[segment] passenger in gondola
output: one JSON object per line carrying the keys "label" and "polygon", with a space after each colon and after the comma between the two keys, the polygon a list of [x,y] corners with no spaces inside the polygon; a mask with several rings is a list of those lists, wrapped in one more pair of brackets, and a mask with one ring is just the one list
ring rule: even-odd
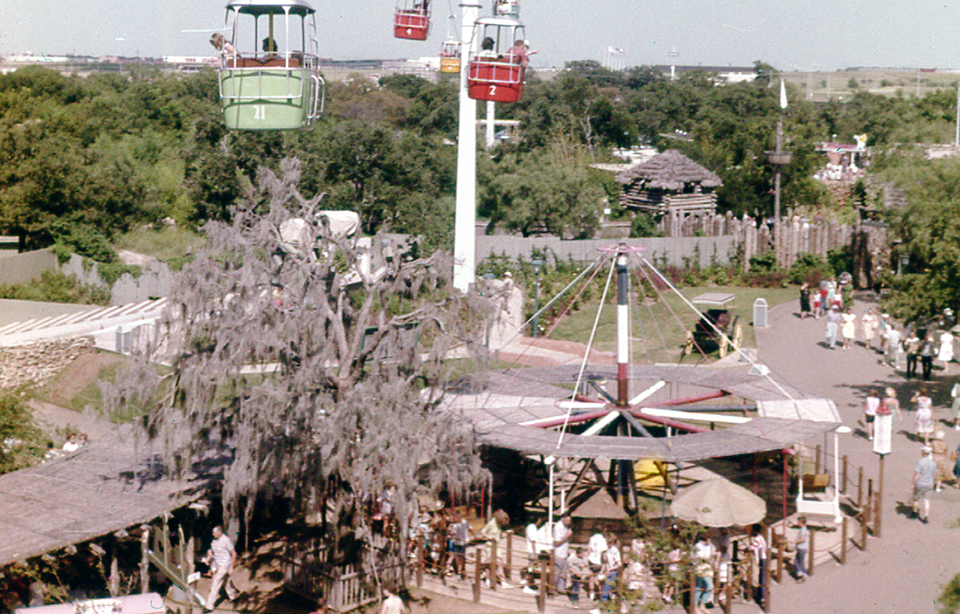
{"label": "passenger in gondola", "polygon": [[481,48],[478,54],[480,58],[494,59],[498,57],[497,53],[493,50],[495,42],[492,37],[485,37],[481,43]]}
{"label": "passenger in gondola", "polygon": [[506,56],[510,62],[526,67],[529,62],[529,56],[538,52],[534,51],[530,51],[528,42],[523,39],[517,39],[513,47],[508,50]]}
{"label": "passenger in gondola", "polygon": [[235,47],[219,32],[213,34],[210,39],[210,43],[221,53],[221,55],[227,58],[235,58],[237,54]]}
{"label": "passenger in gondola", "polygon": [[267,59],[271,59],[274,58],[278,49],[276,42],[274,38],[270,36],[267,37],[262,40],[262,48],[263,52],[267,53]]}
{"label": "passenger in gondola", "polygon": [[428,13],[429,5],[429,0],[422,0],[414,4],[413,8],[413,12],[417,14],[425,15]]}

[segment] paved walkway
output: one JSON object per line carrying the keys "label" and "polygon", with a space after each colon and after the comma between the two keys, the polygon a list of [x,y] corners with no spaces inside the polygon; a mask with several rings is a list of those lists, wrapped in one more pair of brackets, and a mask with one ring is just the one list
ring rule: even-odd
{"label": "paved walkway", "polygon": [[[945,584],[960,570],[956,548],[960,535],[960,491],[949,486],[932,498],[930,523],[926,525],[908,517],[911,477],[922,445],[914,437],[914,412],[904,413],[904,422],[894,423],[892,453],[886,457],[881,539],[869,539],[867,552],[848,551],[848,563],[844,567],[832,562],[820,567],[805,584],[796,584],[790,579],[772,589],[772,611],[781,614],[841,613],[846,614],[869,613],[899,614],[939,612],[936,600]],[[921,382],[905,380],[902,373],[880,363],[878,354],[859,345],[847,351],[831,350],[823,345],[825,320],[798,319],[799,305],[795,301],[771,309],[769,328],[756,330],[759,358],[777,375],[795,387],[834,400],[845,425],[855,430],[853,434],[841,437],[841,454],[846,454],[854,466],[864,466],[866,478],[878,479],[878,460],[864,432],[862,421],[863,400],[869,390],[889,386],[896,388],[903,409]],[[945,376],[937,370],[928,385],[935,405],[935,416],[940,423],[949,417],[949,391],[958,376]],[[948,449],[957,449],[960,432],[944,427]],[[858,300],[855,310],[859,318],[872,303]]]}

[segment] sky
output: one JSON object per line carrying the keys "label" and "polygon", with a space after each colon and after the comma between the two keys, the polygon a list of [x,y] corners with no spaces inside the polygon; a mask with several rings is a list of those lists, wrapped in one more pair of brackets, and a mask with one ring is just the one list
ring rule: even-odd
{"label": "sky", "polygon": [[[540,52],[530,60],[535,67],[560,67],[572,60],[601,60],[608,46],[625,50],[625,66],[671,64],[670,50],[675,50],[678,65],[749,66],[759,59],[781,70],[818,71],[860,67],[960,68],[960,4],[920,0],[904,3],[881,0],[826,1],[712,0],[522,0],[522,19],[531,48]],[[213,55],[213,49],[207,41],[212,31],[222,27],[225,13],[223,0],[0,0],[0,56],[22,53],[143,56],[147,57]],[[450,11],[460,14],[454,0],[434,0],[432,32],[427,42],[402,41],[392,37],[393,0],[358,0],[336,3],[326,0],[311,0],[318,13],[321,56],[337,59],[410,58],[436,55],[447,36]],[[481,15],[490,12],[490,0],[483,0]]]}

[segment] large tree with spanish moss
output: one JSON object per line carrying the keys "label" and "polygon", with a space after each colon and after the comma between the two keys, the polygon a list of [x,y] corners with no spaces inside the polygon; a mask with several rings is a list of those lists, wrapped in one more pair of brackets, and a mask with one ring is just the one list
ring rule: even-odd
{"label": "large tree with spanish moss", "polygon": [[[112,407],[130,407],[142,415],[143,431],[170,462],[186,468],[210,453],[232,456],[222,482],[226,517],[250,516],[254,502],[267,491],[285,495],[305,515],[323,508],[328,526],[345,526],[362,543],[371,535],[364,501],[391,488],[398,519],[403,523],[414,510],[416,494],[466,488],[484,479],[472,428],[438,407],[444,386],[456,368],[462,374],[462,361],[450,361],[450,355],[477,356],[489,307],[489,294],[455,292],[450,284],[452,261],[446,254],[420,255],[408,248],[382,249],[385,240],[375,238],[372,258],[349,239],[332,231],[319,210],[321,198],[305,199],[296,189],[301,170],[297,160],[284,160],[280,177],[265,169],[226,222],[209,222],[204,229],[209,243],[181,272],[165,316],[126,374],[104,391]],[[156,360],[169,360],[170,369],[157,369]]]}

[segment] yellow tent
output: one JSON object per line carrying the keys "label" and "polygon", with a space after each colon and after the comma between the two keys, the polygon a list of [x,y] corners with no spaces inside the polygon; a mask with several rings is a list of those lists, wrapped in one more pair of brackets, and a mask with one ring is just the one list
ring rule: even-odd
{"label": "yellow tent", "polygon": [[636,484],[639,489],[663,489],[666,482],[667,473],[670,469],[669,464],[663,461],[650,459],[642,459],[634,463],[634,471]]}

